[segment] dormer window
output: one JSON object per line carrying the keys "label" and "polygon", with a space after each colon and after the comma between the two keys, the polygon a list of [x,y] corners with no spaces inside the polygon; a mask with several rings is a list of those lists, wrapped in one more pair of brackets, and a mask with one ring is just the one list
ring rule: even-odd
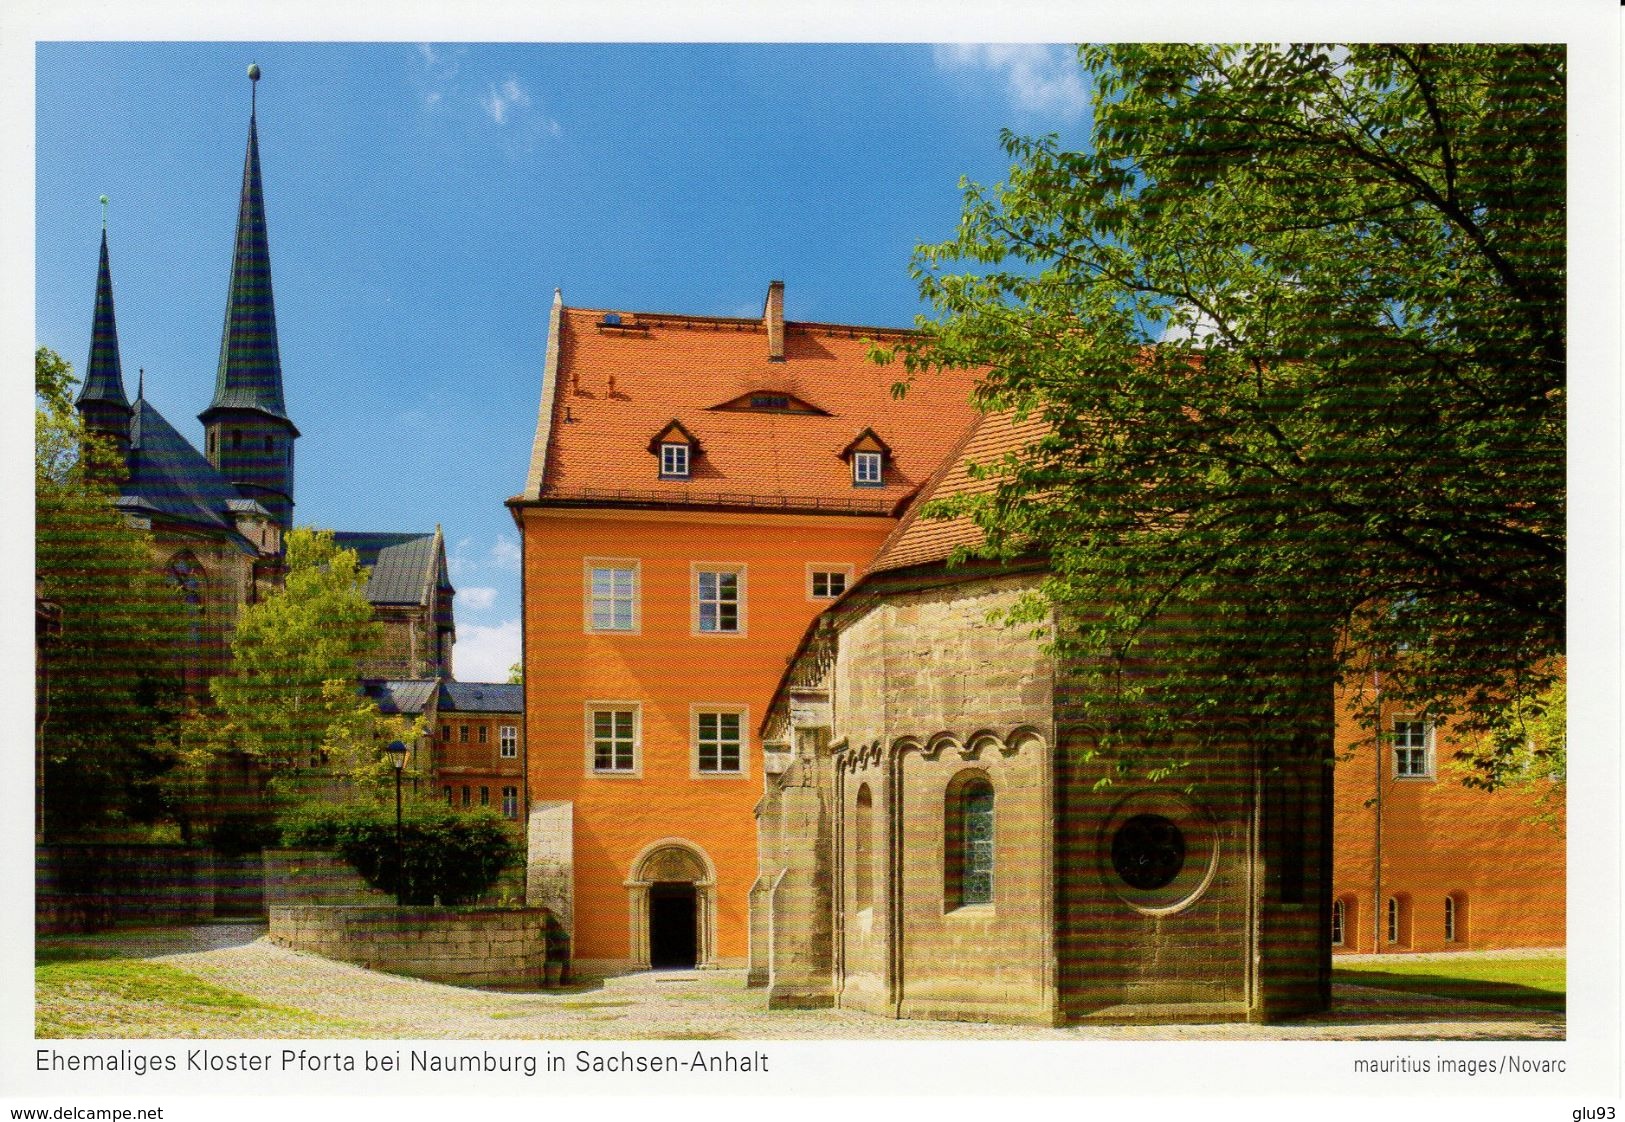
{"label": "dormer window", "polygon": [[686,480],[691,478],[693,459],[701,454],[701,442],[678,419],[674,418],[650,439],[648,452],[658,457],[659,465],[658,475],[661,480]]}
{"label": "dormer window", "polygon": [[871,428],[865,428],[839,454],[850,463],[853,487],[884,487],[885,463],[891,450]]}
{"label": "dormer window", "polygon": [[882,486],[882,457],[879,452],[861,451],[853,454],[852,462],[853,482],[855,486]]}

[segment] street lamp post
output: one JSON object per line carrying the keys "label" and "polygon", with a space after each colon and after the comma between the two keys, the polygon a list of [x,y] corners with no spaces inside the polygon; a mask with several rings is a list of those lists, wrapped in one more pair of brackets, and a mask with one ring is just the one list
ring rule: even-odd
{"label": "street lamp post", "polygon": [[397,907],[404,904],[404,855],[402,837],[402,813],[401,778],[408,752],[406,745],[397,739],[391,742],[386,748],[395,772],[395,800],[396,818],[395,829],[396,887]]}

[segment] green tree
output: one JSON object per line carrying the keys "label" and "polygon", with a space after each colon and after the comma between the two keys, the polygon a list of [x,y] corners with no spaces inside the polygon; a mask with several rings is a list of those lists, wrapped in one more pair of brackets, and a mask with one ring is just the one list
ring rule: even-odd
{"label": "green tree", "polygon": [[523,680],[523,666],[522,662],[516,662],[510,668],[507,680],[509,684],[522,684]]}
{"label": "green tree", "polygon": [[43,738],[45,834],[53,838],[92,836],[134,825],[149,825],[167,817],[161,779],[175,764],[174,733],[181,706],[179,648],[188,633],[179,594],[160,576],[149,540],[113,506],[124,465],[114,445],[86,432],[70,398],[74,380],[69,364],[43,346],[36,351],[36,576],[40,593],[61,607],[61,636],[48,651],[47,721]]}
{"label": "green tree", "polygon": [[[1283,749],[1307,720],[1324,727],[1332,682],[1367,682],[1380,670],[1387,701],[1482,732],[1497,748],[1479,755],[1478,783],[1497,784],[1522,733],[1516,715],[1554,682],[1564,645],[1565,61],[1561,45],[1188,46],[1138,45],[1081,50],[1095,89],[1092,146],[1072,152],[1054,138],[1003,137],[1015,166],[997,187],[968,186],[957,235],[916,251],[914,274],[936,313],[900,352],[910,378],[938,364],[987,366],[982,406],[1043,417],[1050,433],[1021,455],[978,467],[999,485],[937,513],[972,513],[986,531],[988,556],[1046,555],[1053,575],[1018,620],[1061,608],[1060,651],[1082,657],[1081,712],[1105,715],[1120,744],[1167,748],[1236,721],[1265,749]],[[1148,644],[1177,626],[1181,656],[1147,677]]]}
{"label": "green tree", "polygon": [[365,594],[368,573],[353,550],[338,548],[330,531],[293,529],[285,539],[286,572],[282,587],[241,613],[232,642],[232,669],[209,683],[215,710],[207,719],[198,769],[207,769],[207,758],[228,750],[244,753],[260,763],[274,784],[294,779],[314,766],[375,787],[388,777],[381,750],[392,738],[409,742],[422,732],[419,724],[399,717],[386,717],[360,692],[360,664],[378,648],[383,634]]}

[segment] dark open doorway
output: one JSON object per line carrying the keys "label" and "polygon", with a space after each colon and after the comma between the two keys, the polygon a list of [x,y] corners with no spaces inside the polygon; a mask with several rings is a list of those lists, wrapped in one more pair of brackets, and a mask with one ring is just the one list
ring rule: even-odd
{"label": "dark open doorway", "polygon": [[693,968],[697,961],[697,890],[693,883],[658,882],[649,887],[649,933],[650,965],[654,968]]}

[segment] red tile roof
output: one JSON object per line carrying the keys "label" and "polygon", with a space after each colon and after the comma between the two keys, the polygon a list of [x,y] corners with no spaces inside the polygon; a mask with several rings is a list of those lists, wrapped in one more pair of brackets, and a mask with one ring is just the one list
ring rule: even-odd
{"label": "red tile roof", "polygon": [[[598,503],[683,504],[840,510],[890,515],[927,480],[976,415],[969,399],[976,372],[942,373],[920,378],[902,400],[890,393],[901,367],[876,365],[867,356],[869,341],[887,343],[908,334],[895,329],[789,322],[784,325],[785,358],[771,362],[767,329],[759,320],[618,312],[620,325],[605,323],[606,311],[561,307],[558,322],[553,401],[540,491],[524,498]],[[662,479],[649,442],[675,418],[701,443],[688,480]],[[880,487],[854,487],[851,467],[840,453],[867,427],[891,449]],[[752,394],[786,396],[824,412],[738,408]]]}
{"label": "red tile roof", "polygon": [[1018,422],[1009,411],[983,415],[948,454],[932,478],[912,502],[869,566],[869,573],[946,560],[956,547],[977,545],[984,539],[981,530],[967,518],[929,519],[920,517],[921,508],[930,500],[964,494],[990,493],[998,484],[997,477],[971,478],[966,463],[990,466],[1028,446],[1046,434],[1046,423],[1034,416]]}

